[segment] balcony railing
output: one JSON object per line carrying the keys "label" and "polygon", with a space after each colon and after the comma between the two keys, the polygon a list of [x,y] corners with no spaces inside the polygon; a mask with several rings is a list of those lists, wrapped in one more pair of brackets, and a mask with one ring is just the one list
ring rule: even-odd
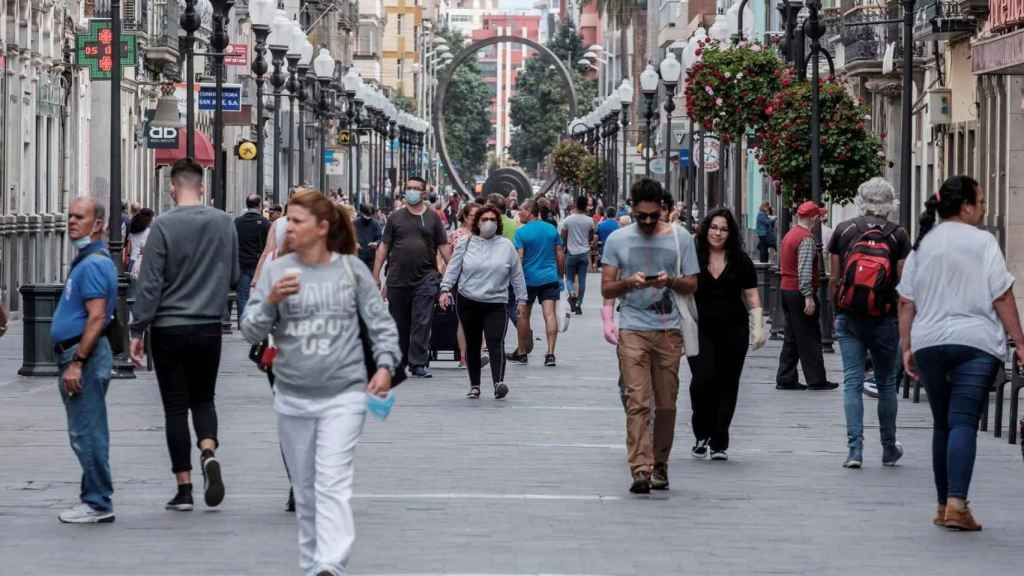
{"label": "balcony railing", "polygon": [[679,21],[681,2],[678,0],[662,0],[659,7],[658,30],[674,25],[679,25]]}
{"label": "balcony railing", "polygon": [[[895,44],[893,57],[895,62],[901,61],[903,53],[903,28],[901,23],[884,23],[872,24],[873,22],[902,20],[903,14],[902,7],[896,2],[891,2],[881,9],[862,6],[856,6],[844,12],[842,19],[841,41],[844,47],[845,60],[846,64],[861,62],[882,61],[888,44]],[[914,45],[913,57],[924,57],[924,45],[919,42]]]}

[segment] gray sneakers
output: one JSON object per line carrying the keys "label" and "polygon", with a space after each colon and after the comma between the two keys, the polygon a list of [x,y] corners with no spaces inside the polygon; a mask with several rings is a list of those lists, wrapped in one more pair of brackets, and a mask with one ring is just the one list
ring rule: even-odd
{"label": "gray sneakers", "polygon": [[115,519],[115,514],[111,511],[100,511],[93,509],[90,505],[83,503],[79,504],[63,512],[59,515],[59,519],[62,523],[75,524],[113,523]]}
{"label": "gray sneakers", "polygon": [[863,464],[863,456],[861,450],[854,448],[850,448],[847,458],[843,464],[843,468],[854,469],[860,469]]}
{"label": "gray sneakers", "polygon": [[892,445],[883,447],[882,465],[888,467],[894,467],[904,454],[904,450],[902,444],[896,440]]}

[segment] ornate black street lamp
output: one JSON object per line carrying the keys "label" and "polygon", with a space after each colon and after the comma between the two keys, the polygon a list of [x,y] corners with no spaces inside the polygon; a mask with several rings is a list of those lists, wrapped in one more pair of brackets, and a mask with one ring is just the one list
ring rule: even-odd
{"label": "ornate black street lamp", "polygon": [[[195,77],[194,68],[194,54],[195,34],[201,26],[201,18],[196,9],[196,0],[186,0],[185,9],[179,19],[179,23],[183,31],[185,31],[184,44],[186,67],[186,156],[195,159],[195,140],[194,81]],[[119,110],[115,118],[120,118],[121,114]]]}
{"label": "ornate black street lamp", "polygon": [[289,48],[291,33],[291,21],[282,9],[277,9],[268,42],[272,57],[273,71],[270,78],[271,84],[274,89],[274,136],[273,173],[273,200],[274,204],[280,204],[282,200],[280,189],[281,180],[280,169],[280,154],[282,142],[280,111],[283,91],[286,81],[286,77],[283,70],[284,60]]}
{"label": "ornate black street lamp", "polygon": [[659,77],[652,64],[648,64],[645,70],[640,76],[641,92],[645,98],[647,106],[645,111],[646,129],[645,156],[645,177],[650,177],[650,167],[651,157],[650,153],[651,145],[651,124],[655,114],[655,99],[658,88]]}
{"label": "ornate black street lamp", "polygon": [[289,119],[287,169],[287,185],[290,190],[294,185],[294,160],[295,150],[294,146],[296,122],[295,119],[295,101],[299,87],[297,77],[297,73],[298,63],[301,57],[299,53],[293,51],[291,46],[286,56],[288,76],[285,89],[288,91],[289,111]]}
{"label": "ornate black street lamp", "polygon": [[664,187],[667,193],[671,191],[671,161],[672,115],[675,109],[674,96],[676,86],[680,76],[681,66],[673,52],[669,51],[659,67],[662,81],[665,91],[665,100],[664,109],[666,113],[665,140],[665,164]]}
{"label": "ornate black street lamp", "polygon": [[327,95],[330,90],[330,84],[334,77],[335,61],[327,48],[321,48],[313,63],[313,68],[320,90],[320,109],[321,113],[320,132],[320,189],[322,193],[326,193],[327,183],[325,146],[327,127],[327,117],[330,111],[330,103]]}
{"label": "ornate black street lamp", "polygon": [[[347,125],[357,138],[358,118],[361,111],[361,100],[357,108],[357,96],[363,85],[361,77],[355,66],[351,66],[345,74],[343,79],[343,83],[347,108],[345,116]],[[349,182],[349,198],[357,198],[359,188],[358,175],[356,167],[356,156],[358,152],[357,144],[354,150],[350,147],[349,154]]]}
{"label": "ornate black street lamp", "polygon": [[257,156],[256,187],[257,193],[260,197],[265,199],[264,177],[265,155],[264,151],[265,141],[263,126],[264,104],[264,78],[269,68],[265,58],[267,39],[270,33],[270,25],[273,21],[274,11],[273,0],[251,0],[249,7],[253,33],[255,38],[255,54],[251,69],[255,77],[256,89],[256,107]]}
{"label": "ornate black street lamp", "polygon": [[616,207],[619,205],[621,197],[625,197],[629,195],[628,184],[628,163],[627,159],[628,147],[627,127],[629,126],[629,108],[632,103],[634,95],[634,90],[630,79],[624,79],[616,92],[620,102],[622,112],[620,121],[622,137],[622,177],[620,190],[621,196],[617,194],[615,200]]}

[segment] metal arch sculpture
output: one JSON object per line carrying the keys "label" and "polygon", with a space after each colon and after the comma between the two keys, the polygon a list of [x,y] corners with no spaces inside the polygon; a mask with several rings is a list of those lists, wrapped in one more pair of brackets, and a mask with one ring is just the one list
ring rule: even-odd
{"label": "metal arch sculpture", "polygon": [[524,200],[532,196],[532,188],[529,180],[526,174],[520,168],[514,167],[506,167],[493,170],[484,183],[483,188],[484,194],[488,195],[495,192],[508,196],[510,191],[515,191],[520,201]]}
{"label": "metal arch sculpture", "polygon": [[[478,51],[489,46],[501,43],[512,43],[523,44],[537,51],[555,65],[563,80],[563,89],[568,93],[571,117],[577,116],[577,95],[570,71],[558,57],[546,47],[530,39],[516,36],[497,36],[475,42],[464,48],[455,56],[441,80],[433,104],[432,125],[438,149],[443,163],[460,194],[464,197],[473,197],[460,177],[450,158],[445,138],[445,106],[447,102],[448,87],[456,70]],[[549,188],[552,182],[548,182],[544,188]]]}

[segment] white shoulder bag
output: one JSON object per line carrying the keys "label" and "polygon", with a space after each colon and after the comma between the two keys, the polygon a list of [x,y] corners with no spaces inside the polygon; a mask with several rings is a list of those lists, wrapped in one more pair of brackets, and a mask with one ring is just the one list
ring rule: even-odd
{"label": "white shoulder bag", "polygon": [[[696,303],[693,294],[682,295],[675,291],[671,290],[674,301],[681,318],[681,332],[684,343],[684,352],[687,357],[695,357],[699,355],[699,340],[698,313]],[[682,256],[679,244],[679,228],[672,224],[674,244],[676,251],[676,277],[682,276]]]}

